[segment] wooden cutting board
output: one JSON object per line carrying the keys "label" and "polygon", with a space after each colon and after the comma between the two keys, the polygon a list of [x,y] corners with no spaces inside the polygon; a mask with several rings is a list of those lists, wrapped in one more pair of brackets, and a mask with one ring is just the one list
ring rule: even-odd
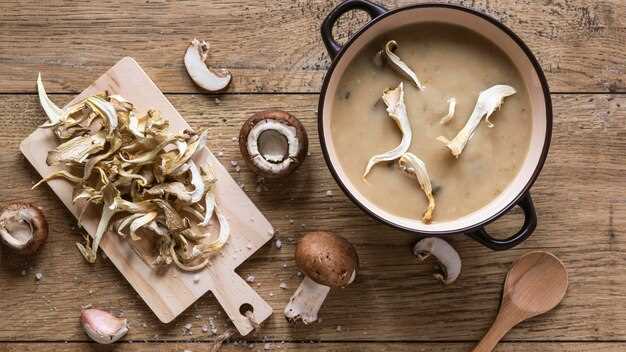
{"label": "wooden cutting board", "polygon": [[[240,333],[244,336],[253,330],[253,325],[239,310],[246,304],[251,305],[255,320],[262,322],[271,315],[273,309],[233,270],[273,237],[274,230],[269,222],[241,189],[211,152],[205,148],[196,162],[211,164],[217,177],[216,196],[218,204],[230,223],[231,237],[219,255],[215,256],[207,268],[195,273],[182,272],[173,266],[159,270],[140,257],[127,241],[112,232],[105,234],[100,246],[107,256],[163,323],[170,322],[209,290],[213,293]],[[139,114],[143,114],[150,108],[159,110],[164,118],[168,119],[172,130],[180,130],[190,127],[133,58],[127,57],[121,60],[73,100],[68,105],[105,90],[123,96],[133,103]],[[47,152],[59,144],[50,129],[37,129],[21,143],[20,148],[23,154],[42,176],[52,173],[57,168],[46,165]],[[80,211],[79,207],[72,203],[72,186],[60,178],[47,183],[76,218]],[[83,217],[82,225],[91,236],[95,233],[99,219],[98,211]],[[78,234],[56,234],[66,236],[75,236]]]}

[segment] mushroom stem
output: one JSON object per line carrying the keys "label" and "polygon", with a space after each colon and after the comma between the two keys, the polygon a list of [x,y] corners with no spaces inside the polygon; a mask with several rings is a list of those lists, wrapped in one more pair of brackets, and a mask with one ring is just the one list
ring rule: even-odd
{"label": "mushroom stem", "polygon": [[323,285],[317,283],[308,277],[305,277],[291,298],[284,311],[285,317],[290,321],[302,320],[303,324],[309,324],[315,322],[318,318],[318,312],[330,290],[330,287]]}

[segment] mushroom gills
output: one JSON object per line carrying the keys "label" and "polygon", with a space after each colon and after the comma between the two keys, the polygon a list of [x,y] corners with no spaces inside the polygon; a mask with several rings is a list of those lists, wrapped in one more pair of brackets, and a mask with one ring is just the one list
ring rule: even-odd
{"label": "mushroom gills", "polygon": [[322,285],[317,283],[308,277],[305,277],[291,298],[284,311],[284,315],[289,321],[294,322],[300,320],[305,324],[309,324],[318,320],[318,312],[330,290],[329,286]]}
{"label": "mushroom gills", "polygon": [[483,116],[485,116],[485,120],[490,128],[494,127],[493,123],[488,119],[495,110],[499,108],[505,98],[516,93],[515,89],[507,85],[495,85],[480,93],[473,111],[465,125],[451,141],[441,135],[436,139],[445,144],[450,150],[453,156],[458,158],[471,138],[473,137],[481,121]]}
{"label": "mushroom gills", "polygon": [[382,99],[386,106],[388,114],[400,129],[402,133],[402,138],[400,144],[393,149],[385,153],[373,156],[368,162],[363,175],[363,179],[367,176],[374,165],[384,161],[391,161],[395,160],[408,151],[412,137],[412,132],[404,100],[404,90],[402,82],[394,89],[387,89],[383,94]]}
{"label": "mushroom gills", "polygon": [[429,237],[421,240],[414,245],[413,253],[421,263],[432,255],[437,261],[435,273],[432,275],[439,281],[446,285],[453,283],[458,277],[461,271],[461,258],[457,252],[449,243],[442,239],[433,237]]}
{"label": "mushroom gills", "polygon": [[4,208],[0,214],[0,239],[8,246],[20,254],[27,255],[33,254],[46,241],[48,234],[48,225],[44,215],[40,209],[31,204],[18,202],[10,204]]}
{"label": "mushroom gills", "polygon": [[286,157],[288,152],[289,144],[287,138],[276,130],[266,130],[259,135],[258,140],[258,144],[260,155],[269,162],[274,163],[281,163]]}
{"label": "mushroom gills", "polygon": [[11,247],[19,250],[24,248],[33,237],[33,228],[30,222],[18,213],[13,219],[13,221],[3,221],[0,225],[0,234],[5,242]]}
{"label": "mushroom gills", "polygon": [[247,148],[253,163],[258,167],[273,173],[278,173],[287,168],[296,158],[300,148],[295,127],[284,124],[272,119],[265,119],[256,124],[250,131],[247,140]]}
{"label": "mushroom gills", "polygon": [[432,219],[432,215],[435,208],[435,201],[432,192],[432,187],[429,175],[424,162],[412,153],[408,152],[399,157],[399,167],[404,174],[410,177],[417,179],[421,189],[422,189],[426,196],[428,201],[428,205],[427,209],[423,215],[422,220],[425,223],[430,223]]}

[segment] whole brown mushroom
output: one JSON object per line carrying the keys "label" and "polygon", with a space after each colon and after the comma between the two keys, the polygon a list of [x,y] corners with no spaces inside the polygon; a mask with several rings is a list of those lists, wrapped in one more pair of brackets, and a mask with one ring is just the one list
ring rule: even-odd
{"label": "whole brown mushroom", "polygon": [[48,224],[42,211],[37,207],[29,203],[15,202],[3,208],[0,214],[0,238],[3,243],[18,253],[24,255],[30,255],[36,252],[47,239],[48,235]]}
{"label": "whole brown mushroom", "polygon": [[308,138],[305,129],[299,120],[285,111],[276,110],[257,112],[244,123],[240,131],[239,140],[240,150],[245,161],[254,172],[268,178],[278,178],[287,176],[297,169],[306,157],[308,149]]}
{"label": "whole brown mushroom", "polygon": [[323,231],[306,233],[298,243],[295,253],[295,259],[298,266],[305,276],[302,282],[291,298],[284,311],[286,318],[290,321],[302,320],[305,325],[317,321],[318,312],[331,288],[346,287],[354,281],[358,268],[358,256],[352,244],[342,237]]}

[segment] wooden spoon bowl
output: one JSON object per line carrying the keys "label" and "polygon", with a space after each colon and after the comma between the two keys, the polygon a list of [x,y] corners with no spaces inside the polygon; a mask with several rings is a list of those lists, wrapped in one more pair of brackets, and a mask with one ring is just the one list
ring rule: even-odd
{"label": "wooden spoon bowl", "polygon": [[517,260],[507,275],[505,280],[501,305],[497,316],[492,326],[479,344],[475,347],[474,352],[483,352],[492,351],[500,339],[514,326],[523,321],[549,311],[558,305],[564,297],[568,286],[568,275],[564,265],[556,256],[547,252],[537,251],[526,254]]}

